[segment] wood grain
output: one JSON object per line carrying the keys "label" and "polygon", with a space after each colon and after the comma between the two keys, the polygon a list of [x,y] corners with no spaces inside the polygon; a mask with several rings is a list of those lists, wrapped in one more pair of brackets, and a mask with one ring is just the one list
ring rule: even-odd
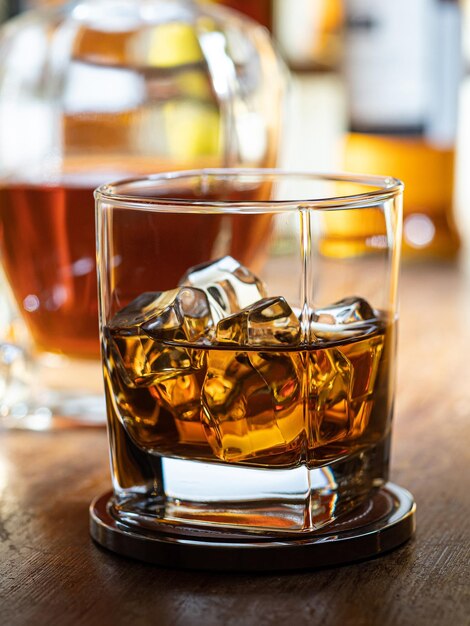
{"label": "wood grain", "polygon": [[150,624],[157,626],[208,625],[251,626],[290,624],[410,626],[470,625],[469,568],[469,507],[470,380],[467,355],[470,351],[470,281],[467,271],[450,266],[405,267],[402,273],[402,308],[397,405],[392,462],[392,479],[414,492],[418,505],[418,530],[415,540],[382,558],[349,566],[282,575],[227,575],[156,568],[122,558],[95,547],[88,535],[88,505],[93,496],[110,487],[105,432],[85,429],[47,433],[3,432],[0,439],[0,622],[6,626]]}

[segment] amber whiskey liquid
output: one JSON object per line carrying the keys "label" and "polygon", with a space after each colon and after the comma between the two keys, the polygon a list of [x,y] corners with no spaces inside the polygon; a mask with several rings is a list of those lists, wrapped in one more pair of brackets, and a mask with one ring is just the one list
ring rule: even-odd
{"label": "amber whiskey liquid", "polygon": [[116,446],[117,454],[134,449],[138,454],[131,463],[119,462],[120,484],[127,484],[126,472],[136,471],[135,460],[142,454],[144,474],[150,457],[166,456],[212,462],[275,468],[289,468],[304,464],[310,467],[319,467],[354,454],[380,442],[389,432],[391,407],[391,363],[394,347],[394,326],[379,320],[367,327],[363,334],[348,340],[326,341],[317,346],[284,350],[246,346],[230,347],[216,344],[200,347],[180,342],[159,342],[137,331],[133,333],[112,325],[105,329],[105,381],[111,430],[120,441]]}
{"label": "amber whiskey liquid", "polygon": [[99,347],[97,323],[97,287],[95,261],[94,208],[93,186],[16,184],[0,188],[0,217],[2,258],[5,271],[19,308],[38,347],[49,351],[84,357],[99,356]]}
{"label": "amber whiskey liquid", "polygon": [[[79,358],[99,358],[97,285],[95,255],[95,208],[93,191],[102,182],[125,177],[124,173],[101,175],[81,173],[69,176],[61,184],[13,183],[0,185],[0,243],[3,266],[18,307],[37,349]],[[179,227],[180,220],[173,215],[161,216],[149,214],[139,221],[129,217],[126,227],[126,239],[119,242],[119,252],[113,261],[122,282],[141,292],[151,288],[156,278],[161,289],[171,289],[189,266],[202,262],[213,247],[222,224],[219,216],[204,217],[194,214],[186,216],[184,229]],[[236,216],[230,223],[231,252],[243,261],[256,265],[256,258],[264,249],[259,242],[270,229],[271,217],[261,216]],[[254,200],[269,194],[269,185],[258,185],[246,191],[214,190],[214,195],[233,199]],[[198,194],[190,189],[176,190],[171,195],[178,198],[194,199]],[[144,257],[152,271],[136,271]],[[175,240],[178,246],[178,256],[174,256]]]}

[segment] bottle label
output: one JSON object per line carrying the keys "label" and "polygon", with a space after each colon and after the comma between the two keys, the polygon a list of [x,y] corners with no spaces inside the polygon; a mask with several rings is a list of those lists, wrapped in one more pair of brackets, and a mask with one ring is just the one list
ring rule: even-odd
{"label": "bottle label", "polygon": [[460,14],[458,3],[445,0],[347,0],[345,72],[350,112],[350,125],[352,130],[387,134],[425,135],[431,142],[442,146],[451,145],[455,140],[458,88],[461,73]]}

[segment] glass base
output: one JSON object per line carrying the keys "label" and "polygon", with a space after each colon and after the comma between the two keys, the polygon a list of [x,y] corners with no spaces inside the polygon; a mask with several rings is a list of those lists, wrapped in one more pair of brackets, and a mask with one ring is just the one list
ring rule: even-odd
{"label": "glass base", "polygon": [[376,445],[318,467],[300,466],[288,469],[264,468],[161,457],[146,457],[152,465],[153,481],[146,486],[116,489],[111,514],[122,523],[164,533],[166,526],[193,526],[200,529],[218,527],[223,532],[272,534],[308,533],[327,525],[365,500],[373,490],[383,485],[387,479],[389,436]]}
{"label": "glass base", "polygon": [[114,497],[110,491],[95,499],[90,506],[90,532],[93,539],[101,546],[124,556],[163,566],[224,571],[267,571],[315,568],[343,564],[380,555],[401,545],[411,537],[415,530],[415,505],[412,495],[404,489],[390,482],[372,493],[362,504],[327,527],[308,534],[300,533],[276,537],[264,535],[239,536],[213,528],[198,529],[189,526],[167,525],[163,533],[130,526],[115,518],[113,511],[115,504]]}
{"label": "glass base", "polygon": [[42,355],[39,359],[34,359],[25,351],[14,344],[2,343],[0,347],[0,385],[2,390],[0,405],[0,427],[27,429],[37,431],[80,426],[105,426],[106,416],[101,367],[99,361],[77,360],[51,354]]}
{"label": "glass base", "polygon": [[80,427],[103,427],[106,425],[104,399],[101,395],[94,396],[78,394],[48,394],[48,399],[43,402],[19,402],[8,407],[2,406],[2,412],[0,416],[0,428],[9,429],[19,429],[40,431],[57,430]]}

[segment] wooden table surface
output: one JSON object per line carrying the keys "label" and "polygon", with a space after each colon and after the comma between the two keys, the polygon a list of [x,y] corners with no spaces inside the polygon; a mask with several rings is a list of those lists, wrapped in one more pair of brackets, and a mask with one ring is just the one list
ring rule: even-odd
{"label": "wooden table surface", "polygon": [[392,479],[412,491],[418,504],[417,535],[410,543],[380,558],[348,566],[287,574],[253,575],[179,571],[146,565],[108,553],[94,545],[88,534],[88,505],[92,497],[110,487],[105,431],[81,429],[46,433],[13,431],[0,433],[0,622],[6,626],[27,625],[112,625],[116,624],[189,625],[195,624],[255,626],[282,624],[438,626],[470,624],[469,529],[470,355],[470,272],[451,266],[405,267],[402,273],[398,398],[393,442]]}

